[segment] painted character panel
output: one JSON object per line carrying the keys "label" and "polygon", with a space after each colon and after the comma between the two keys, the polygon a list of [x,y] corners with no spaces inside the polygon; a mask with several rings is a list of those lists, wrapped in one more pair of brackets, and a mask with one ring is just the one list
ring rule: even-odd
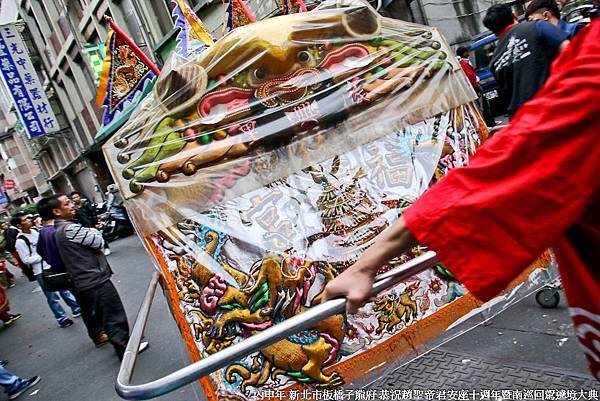
{"label": "painted character panel", "polygon": [[[249,193],[156,233],[150,238],[176,288],[180,310],[201,355],[209,355],[301,312],[320,302],[325,284],[351,265],[385,228],[389,226],[436,178],[436,171],[445,166],[430,160],[438,160],[446,144],[450,144],[461,160],[466,160],[480,141],[476,118],[465,119],[458,132],[455,118],[463,113],[476,117],[470,106],[464,106],[459,113],[454,110],[408,127],[374,142],[315,165],[266,187]],[[334,388],[354,379],[344,362],[376,348],[409,327],[451,305],[465,293],[464,288],[440,268],[434,272],[424,272],[382,294],[355,316],[337,315],[233,364],[211,377],[214,391],[220,398],[229,395],[249,399],[266,389],[283,390],[299,385]],[[421,246],[381,268],[383,272],[425,251]]]}
{"label": "painted character panel", "polygon": [[[260,21],[233,30],[211,47],[185,58],[173,57],[165,65],[149,95],[127,123],[103,148],[137,231],[162,272],[167,298],[193,361],[211,355],[320,303],[326,283],[344,271],[426,190],[453,168],[464,166],[488,133],[472,103],[476,96],[443,37],[433,28],[381,17],[365,3],[324,0],[316,10]],[[290,392],[314,387],[331,389],[360,382],[380,366],[387,367],[416,354],[421,347],[482,306],[441,265],[388,289],[354,316],[336,315],[238,361],[200,381],[208,400],[288,399]],[[418,247],[380,267],[383,273],[426,251],[423,247]]]}

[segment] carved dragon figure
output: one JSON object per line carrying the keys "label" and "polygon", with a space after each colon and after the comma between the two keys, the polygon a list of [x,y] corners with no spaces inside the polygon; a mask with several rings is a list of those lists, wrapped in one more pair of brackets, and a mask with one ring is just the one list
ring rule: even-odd
{"label": "carved dragon figure", "polygon": [[340,159],[337,155],[333,160],[331,170],[327,172],[318,169],[312,166],[304,170],[310,173],[314,182],[321,185],[323,189],[322,195],[317,199],[317,206],[321,212],[321,217],[324,227],[324,232],[315,235],[309,239],[309,244],[315,239],[323,238],[330,235],[335,235],[341,239],[337,242],[344,247],[350,247],[364,245],[374,238],[387,227],[387,222],[376,220],[382,213],[371,198],[360,186],[359,179],[365,176],[362,168],[357,169],[350,183],[343,183],[336,177],[340,167]]}

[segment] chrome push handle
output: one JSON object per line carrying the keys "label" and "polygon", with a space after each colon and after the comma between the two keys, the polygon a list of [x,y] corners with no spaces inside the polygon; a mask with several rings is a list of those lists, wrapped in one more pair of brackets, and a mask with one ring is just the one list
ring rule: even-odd
{"label": "chrome push handle", "polygon": [[[130,383],[138,354],[139,347],[147,321],[159,278],[159,273],[154,273],[134,325],[119,371],[115,388],[121,398],[140,400],[149,399],[163,395],[223,368],[240,359],[287,337],[306,329],[327,318],[345,312],[346,298],[332,299],[317,305],[300,314],[296,315],[242,341],[156,380],[143,384],[134,385]],[[429,251],[377,277],[370,295],[374,296],[380,292],[422,271],[435,266],[438,262],[436,255],[433,251]]]}

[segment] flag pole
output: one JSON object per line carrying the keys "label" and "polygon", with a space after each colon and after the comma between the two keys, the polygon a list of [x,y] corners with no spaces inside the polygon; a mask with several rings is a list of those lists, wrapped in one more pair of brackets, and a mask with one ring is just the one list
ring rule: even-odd
{"label": "flag pole", "polygon": [[115,33],[119,35],[123,40],[142,61],[145,64],[157,75],[159,75],[160,71],[157,67],[141,49],[115,24],[111,17],[107,16],[104,16],[104,20],[108,23]]}
{"label": "flag pole", "polygon": [[[237,2],[238,4],[243,10],[245,14],[248,18],[251,23],[257,22],[256,21],[254,17],[250,12],[244,3],[243,0],[237,0]],[[236,0],[232,0],[235,1],[236,1]]]}
{"label": "flag pole", "polygon": [[297,0],[298,2],[299,7],[301,12],[306,12],[308,11],[306,6],[303,0]]}

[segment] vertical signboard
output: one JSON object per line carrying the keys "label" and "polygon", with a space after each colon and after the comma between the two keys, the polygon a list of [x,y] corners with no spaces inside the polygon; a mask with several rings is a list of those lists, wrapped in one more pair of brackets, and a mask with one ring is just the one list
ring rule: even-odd
{"label": "vertical signboard", "polygon": [[59,125],[33,66],[26,48],[14,24],[0,26],[0,70],[14,102],[15,107],[19,114],[29,138],[34,138],[59,130]]}
{"label": "vertical signboard", "polygon": [[0,186],[0,206],[4,206],[10,203],[8,196],[6,193],[5,188],[2,186]]}

